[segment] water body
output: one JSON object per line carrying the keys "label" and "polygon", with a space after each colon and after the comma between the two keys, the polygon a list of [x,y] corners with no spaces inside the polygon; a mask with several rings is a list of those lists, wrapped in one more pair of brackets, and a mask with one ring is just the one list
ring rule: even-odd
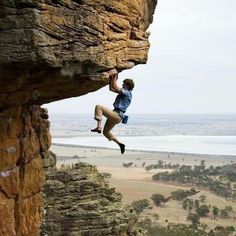
{"label": "water body", "polygon": [[[236,155],[236,114],[226,115],[214,115],[210,114],[198,115],[154,115],[136,115],[129,114],[129,121],[127,125],[121,124],[117,125],[112,131],[119,139],[125,143],[128,149],[151,151],[156,151],[175,152],[201,154],[226,155]],[[93,114],[52,114],[50,117],[53,143],[101,147],[114,148],[118,147],[112,142],[108,142],[106,138],[101,135],[91,133],[90,129],[95,127],[96,123],[93,118]]]}
{"label": "water body", "polygon": [[[127,136],[119,137],[121,141],[125,143],[127,149],[135,150],[154,151],[174,152],[185,153],[201,154],[222,155],[236,155],[236,136],[206,136],[172,135],[166,136],[133,136],[135,137]],[[101,147],[112,148],[117,148],[116,144],[112,142],[108,142],[102,135],[97,137],[84,137],[62,138],[53,138],[53,143],[58,144],[76,145],[89,146]]]}
{"label": "water body", "polygon": [[[201,115],[173,115],[175,114],[167,115],[145,115],[129,114],[129,120],[127,125],[123,124],[116,125],[113,132],[119,136],[153,136],[176,135],[222,135],[226,136],[231,135],[236,135],[236,115],[212,115],[207,114]],[[50,114],[51,130],[54,137],[66,135],[75,136],[91,136],[90,129],[95,127],[96,123],[93,118],[93,114]],[[106,121],[103,118],[103,123]]]}

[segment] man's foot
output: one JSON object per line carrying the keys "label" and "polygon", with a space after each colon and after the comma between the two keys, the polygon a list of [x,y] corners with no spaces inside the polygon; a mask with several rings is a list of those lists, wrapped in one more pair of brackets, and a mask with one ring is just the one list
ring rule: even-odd
{"label": "man's foot", "polygon": [[91,133],[92,132],[102,133],[100,132],[102,131],[100,127],[96,127],[95,129],[91,129]]}
{"label": "man's foot", "polygon": [[124,154],[125,150],[125,145],[121,143],[119,143],[120,151],[121,149],[121,154]]}

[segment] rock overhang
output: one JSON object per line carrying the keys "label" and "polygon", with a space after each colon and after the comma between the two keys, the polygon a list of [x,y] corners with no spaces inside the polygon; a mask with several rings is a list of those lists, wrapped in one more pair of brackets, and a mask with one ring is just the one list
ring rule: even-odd
{"label": "rock overhang", "polygon": [[36,1],[32,0],[0,0],[0,79],[1,85],[0,108],[29,104],[42,104],[71,97],[80,96],[95,91],[108,84],[110,70],[114,68],[119,72],[125,69],[129,69],[138,64],[143,64],[147,62],[149,45],[147,28],[152,23],[156,0],[124,0],[120,1],[112,0],[43,0]]}

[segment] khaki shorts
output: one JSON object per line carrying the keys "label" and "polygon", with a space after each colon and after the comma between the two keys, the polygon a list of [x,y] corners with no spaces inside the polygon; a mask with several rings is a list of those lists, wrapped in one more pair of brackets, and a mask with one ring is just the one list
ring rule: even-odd
{"label": "khaki shorts", "polygon": [[115,136],[110,132],[113,127],[117,124],[121,122],[122,118],[114,111],[106,107],[100,105],[96,105],[95,110],[95,120],[102,120],[102,116],[104,116],[107,118],[106,122],[104,126],[103,132],[104,136],[108,138],[110,140],[114,140]]}

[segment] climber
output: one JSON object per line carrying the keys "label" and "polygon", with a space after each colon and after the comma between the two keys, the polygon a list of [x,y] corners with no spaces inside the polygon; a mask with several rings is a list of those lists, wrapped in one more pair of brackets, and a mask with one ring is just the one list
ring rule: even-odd
{"label": "climber", "polygon": [[119,145],[121,153],[122,155],[125,151],[125,144],[122,143],[110,132],[113,127],[117,124],[121,122],[124,117],[124,113],[125,113],[127,108],[130,104],[132,99],[132,91],[134,87],[134,83],[132,79],[125,79],[123,82],[122,88],[121,88],[117,85],[118,75],[117,73],[110,75],[109,80],[109,90],[118,94],[116,98],[114,104],[113,102],[114,109],[112,110],[106,107],[100,105],[96,105],[95,110],[95,114],[94,118],[97,122],[97,126],[96,128],[91,130],[91,132],[94,132],[101,133],[102,129],[101,125],[102,121],[102,116],[105,116],[107,119],[103,129],[103,134],[109,141],[113,141],[117,143]]}

